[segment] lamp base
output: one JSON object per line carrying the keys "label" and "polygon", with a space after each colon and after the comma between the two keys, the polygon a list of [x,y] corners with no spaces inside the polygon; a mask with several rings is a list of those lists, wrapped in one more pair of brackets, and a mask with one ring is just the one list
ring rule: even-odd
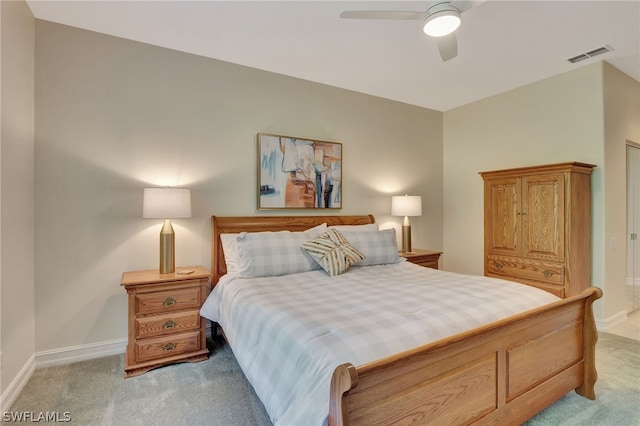
{"label": "lamp base", "polygon": [[159,263],[160,265],[159,270],[160,274],[167,274],[175,272],[175,244],[174,246],[175,236],[174,231],[172,227],[170,219],[166,219],[163,227],[160,233],[160,259]]}
{"label": "lamp base", "polygon": [[402,251],[403,253],[412,254],[411,237],[411,225],[403,225],[402,230]]}

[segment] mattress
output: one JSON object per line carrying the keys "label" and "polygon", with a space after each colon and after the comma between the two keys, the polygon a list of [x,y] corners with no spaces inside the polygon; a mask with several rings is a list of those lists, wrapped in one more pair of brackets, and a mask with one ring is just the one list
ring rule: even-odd
{"label": "mattress", "polygon": [[239,364],[264,405],[274,425],[321,425],[327,423],[331,375],[338,365],[349,362],[356,366],[474,328],[559,300],[556,296],[533,287],[494,278],[459,274],[426,268],[407,262],[353,268],[342,275],[331,277],[321,270],[275,277],[243,278],[236,274],[225,275],[215,287],[201,309],[201,315],[220,324]]}

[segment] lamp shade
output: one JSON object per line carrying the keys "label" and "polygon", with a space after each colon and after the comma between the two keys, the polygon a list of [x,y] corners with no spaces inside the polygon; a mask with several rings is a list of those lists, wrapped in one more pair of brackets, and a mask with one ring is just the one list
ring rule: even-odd
{"label": "lamp shade", "polygon": [[178,218],[187,218],[191,217],[191,204],[190,189],[184,189],[163,187],[165,188],[144,188],[143,203],[143,218],[167,219]]}
{"label": "lamp shade", "polygon": [[411,196],[405,195],[403,196],[392,196],[391,211],[391,215],[396,216],[422,216],[422,207],[421,196]]}

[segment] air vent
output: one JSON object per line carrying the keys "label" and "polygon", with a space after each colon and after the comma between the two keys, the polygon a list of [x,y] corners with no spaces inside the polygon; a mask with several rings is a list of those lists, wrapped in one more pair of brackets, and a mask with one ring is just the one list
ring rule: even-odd
{"label": "air vent", "polygon": [[569,62],[574,63],[593,57],[613,50],[613,48],[608,45],[605,45],[605,46],[577,55],[568,59]]}

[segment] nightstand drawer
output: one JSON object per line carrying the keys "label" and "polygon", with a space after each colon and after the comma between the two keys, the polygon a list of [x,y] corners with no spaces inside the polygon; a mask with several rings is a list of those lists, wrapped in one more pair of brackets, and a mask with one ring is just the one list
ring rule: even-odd
{"label": "nightstand drawer", "polygon": [[424,267],[435,269],[438,269],[439,265],[439,259],[442,253],[443,252],[435,251],[418,249],[414,249],[414,251],[410,253],[403,252],[399,254],[410,262]]}
{"label": "nightstand drawer", "polygon": [[143,338],[161,335],[165,335],[169,333],[179,333],[191,330],[197,330],[200,326],[200,316],[198,310],[185,312],[178,312],[170,314],[142,317],[136,318],[136,338]]}
{"label": "nightstand drawer", "polygon": [[434,269],[438,269],[438,260],[425,260],[423,259],[419,260],[415,260],[411,259],[409,261],[418,265],[421,266]]}
{"label": "nightstand drawer", "polygon": [[138,293],[136,296],[136,315],[145,315],[157,313],[162,313],[193,308],[199,309],[201,304],[200,299],[200,288],[195,286],[193,287],[180,289],[180,288],[165,291],[161,291],[146,293]]}
{"label": "nightstand drawer", "polygon": [[160,338],[140,340],[135,342],[135,347],[136,361],[141,362],[174,356],[196,351],[200,349],[201,333],[199,330],[193,332],[167,336]]}

